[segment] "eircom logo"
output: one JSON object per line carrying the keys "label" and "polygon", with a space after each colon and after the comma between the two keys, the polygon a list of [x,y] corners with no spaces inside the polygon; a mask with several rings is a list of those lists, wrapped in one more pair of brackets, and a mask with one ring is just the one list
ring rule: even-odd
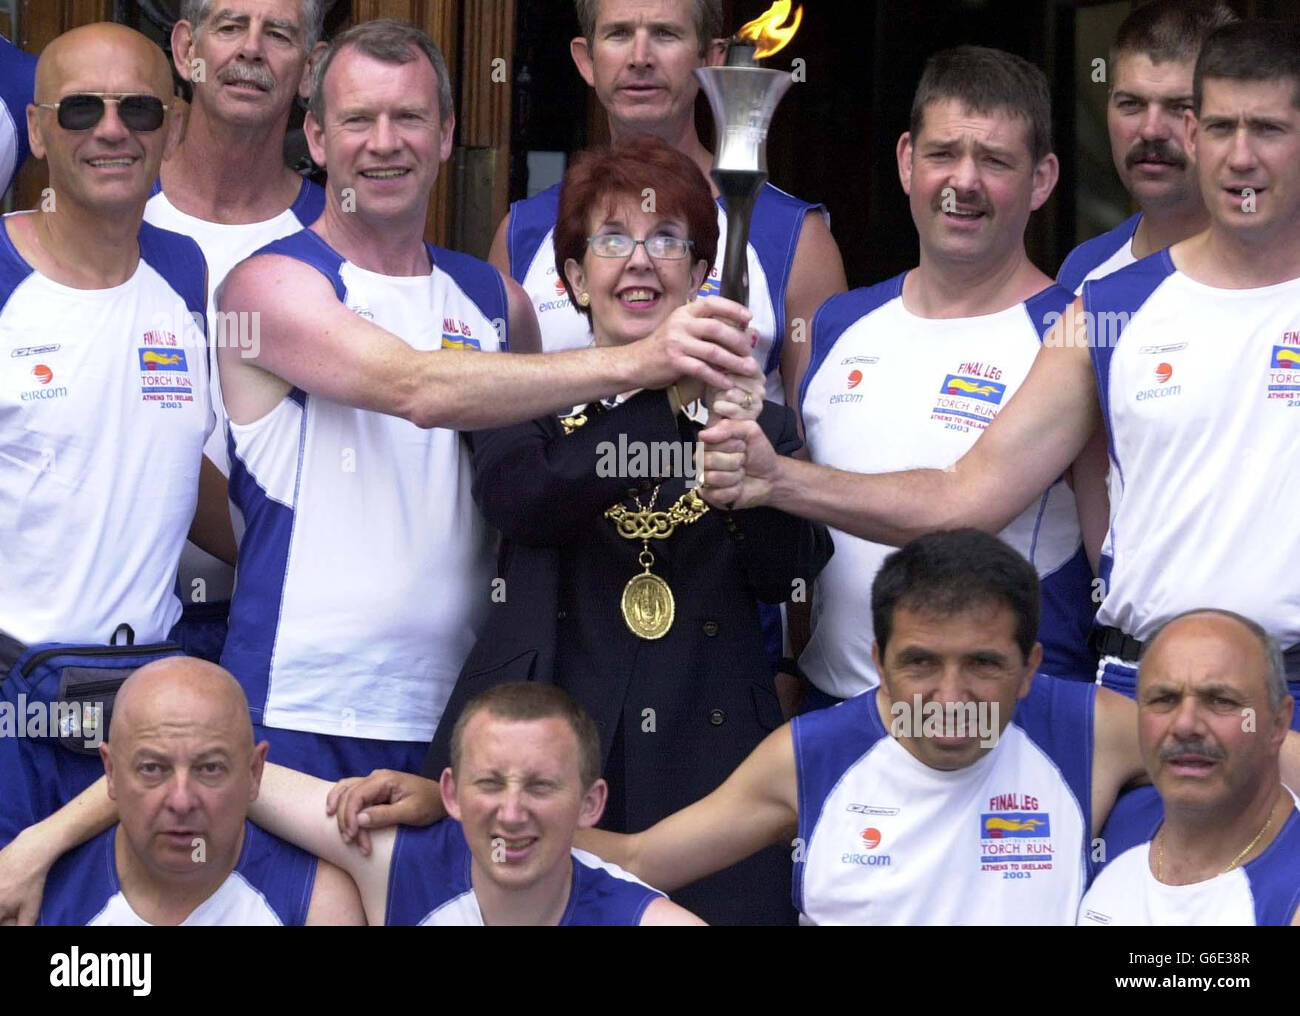
{"label": "eircom logo", "polygon": [[52,388],[48,387],[54,378],[54,374],[51,368],[45,364],[37,364],[32,368],[31,373],[34,379],[43,387],[20,392],[20,401],[25,402],[40,400],[50,400],[68,396],[68,389],[64,385]]}
{"label": "eircom logo", "polygon": [[[841,855],[841,864],[853,864],[861,866],[878,867],[890,866],[892,859],[891,855],[885,854],[847,852]],[[874,827],[867,827],[858,834],[861,844],[869,851],[875,850],[881,842],[882,836],[880,830]]]}

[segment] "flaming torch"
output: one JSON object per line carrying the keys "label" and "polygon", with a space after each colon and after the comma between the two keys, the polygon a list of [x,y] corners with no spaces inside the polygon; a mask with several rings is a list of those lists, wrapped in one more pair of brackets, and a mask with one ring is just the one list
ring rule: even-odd
{"label": "flaming torch", "polygon": [[722,296],[744,304],[748,299],[747,246],[751,220],[756,198],[767,179],[766,140],[773,113],[792,82],[791,73],[758,67],[757,61],[776,53],[790,41],[801,23],[802,7],[796,8],[790,25],[785,25],[791,9],[791,0],[776,0],[764,14],[743,26],[729,44],[725,66],[698,68],[694,72],[710,103],[717,131],[717,147],[711,176],[723,196],[727,213],[727,231],[720,290]]}

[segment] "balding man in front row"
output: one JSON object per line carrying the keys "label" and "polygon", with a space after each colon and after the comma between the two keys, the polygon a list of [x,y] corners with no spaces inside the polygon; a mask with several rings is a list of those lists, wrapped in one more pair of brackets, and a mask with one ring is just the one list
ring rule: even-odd
{"label": "balding man in front row", "polygon": [[195,658],[171,657],[141,668],[123,684],[114,703],[108,741],[100,746],[111,798],[117,803],[118,822],[59,860],[49,875],[39,923],[49,925],[241,925],[366,924],[360,898],[353,881],[339,869],[267,833],[247,820],[248,807],[258,796],[268,744],[255,744],[246,698],[239,684],[223,669]]}
{"label": "balding man in front row", "polygon": [[1139,748],[1154,785],[1129,794],[1117,804],[1102,836],[1112,859],[1082,901],[1078,923],[1090,925],[1300,925],[1300,804],[1279,777],[1279,754],[1293,711],[1278,644],[1255,622],[1224,610],[1195,610],[1172,619],[1149,641],[1138,672]]}

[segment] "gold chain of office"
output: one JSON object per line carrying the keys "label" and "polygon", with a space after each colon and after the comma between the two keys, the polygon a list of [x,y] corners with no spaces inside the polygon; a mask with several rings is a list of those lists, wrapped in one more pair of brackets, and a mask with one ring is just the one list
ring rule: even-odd
{"label": "gold chain of office", "polygon": [[[651,570],[655,560],[648,541],[668,539],[679,526],[692,524],[708,512],[709,506],[693,489],[686,492],[667,510],[654,510],[661,486],[655,486],[648,506],[643,506],[633,492],[632,499],[636,506],[635,512],[619,502],[606,510],[605,516],[614,522],[619,535],[625,539],[642,541],[642,549],[637,562],[644,570],[626,583],[621,600],[621,609],[626,625],[635,636],[648,640],[661,639],[672,627],[675,617],[675,599],[668,584]],[[589,418],[586,412],[579,412],[559,420],[566,436],[584,426]]]}
{"label": "gold chain of office", "polygon": [[633,511],[622,504],[616,504],[605,511],[605,517],[613,520],[620,535],[632,540],[666,539],[672,535],[678,525],[690,525],[708,512],[709,506],[693,489],[685,493],[667,510],[653,510],[653,500],[651,508]]}

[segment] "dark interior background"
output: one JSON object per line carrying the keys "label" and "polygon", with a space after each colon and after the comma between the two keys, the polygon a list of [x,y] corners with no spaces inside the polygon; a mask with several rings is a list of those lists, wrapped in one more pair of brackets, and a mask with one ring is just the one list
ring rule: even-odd
{"label": "dark interior background", "polygon": [[[1074,245],[1113,226],[1132,212],[1113,170],[1105,125],[1107,82],[1093,81],[1093,61],[1106,58],[1116,28],[1134,4],[1127,0],[803,0],[804,20],[793,42],[766,65],[785,69],[800,58],[807,78],[789,90],[770,131],[768,159],[772,181],[790,193],[827,205],[852,286],[868,284],[909,268],[918,258],[914,230],[897,177],[894,147],[906,125],[913,92],[926,57],[938,49],[965,42],[999,47],[1026,57],[1044,70],[1052,86],[1055,147],[1061,162],[1061,179],[1050,201],[1031,219],[1027,243],[1031,258],[1051,274]],[[505,204],[557,180],[567,154],[608,139],[604,116],[572,64],[568,42],[579,32],[572,0],[327,0],[326,38],[354,20],[386,15],[414,19],[436,35],[451,59],[460,115],[458,160],[444,172],[459,200],[434,204],[429,220],[465,250],[483,255]],[[68,25],[106,17],[137,28],[164,44],[180,0],[0,0],[0,31],[11,36],[15,18]],[[509,19],[510,1],[515,6],[509,110],[482,111],[484,91],[466,92],[464,70],[484,62],[476,44],[493,37],[484,19]],[[1300,0],[1230,0],[1242,16],[1300,19]],[[766,10],[771,0],[722,0],[729,32]],[[286,160],[309,168],[300,131],[290,131]],[[18,187],[29,208],[40,168],[29,162]],[[696,113],[702,137],[711,140],[711,117],[702,95]],[[509,136],[508,176],[505,156],[483,159],[500,152]],[[459,154],[479,156],[462,166]],[[477,115],[482,122],[476,132],[469,123]],[[291,126],[302,123],[299,109]]]}
{"label": "dark interior background", "polygon": [[[1043,68],[1052,87],[1054,140],[1062,177],[1049,203],[1031,219],[1027,243],[1032,259],[1052,275],[1073,245],[1115,225],[1131,214],[1127,196],[1113,172],[1105,124],[1106,84],[1091,81],[1094,58],[1106,59],[1115,30],[1134,4],[1083,0],[805,0],[803,24],[791,44],[766,65],[785,68],[797,57],[805,60],[806,80],[792,87],[777,113],[769,135],[768,161],[772,182],[803,199],[827,204],[852,287],[880,280],[912,266],[918,257],[913,225],[897,176],[894,148],[899,134],[906,128],[912,95],[926,58],[936,50],[963,43],[993,46],[1021,55]],[[519,0],[511,199],[527,194],[527,151],[572,151],[604,139],[604,127],[568,55],[568,42],[578,30],[571,6],[558,0]],[[1298,0],[1244,0],[1231,4],[1244,16],[1294,18],[1300,15]],[[771,0],[724,0],[729,31],[763,12]],[[697,117],[708,139],[712,121],[702,96]]]}

